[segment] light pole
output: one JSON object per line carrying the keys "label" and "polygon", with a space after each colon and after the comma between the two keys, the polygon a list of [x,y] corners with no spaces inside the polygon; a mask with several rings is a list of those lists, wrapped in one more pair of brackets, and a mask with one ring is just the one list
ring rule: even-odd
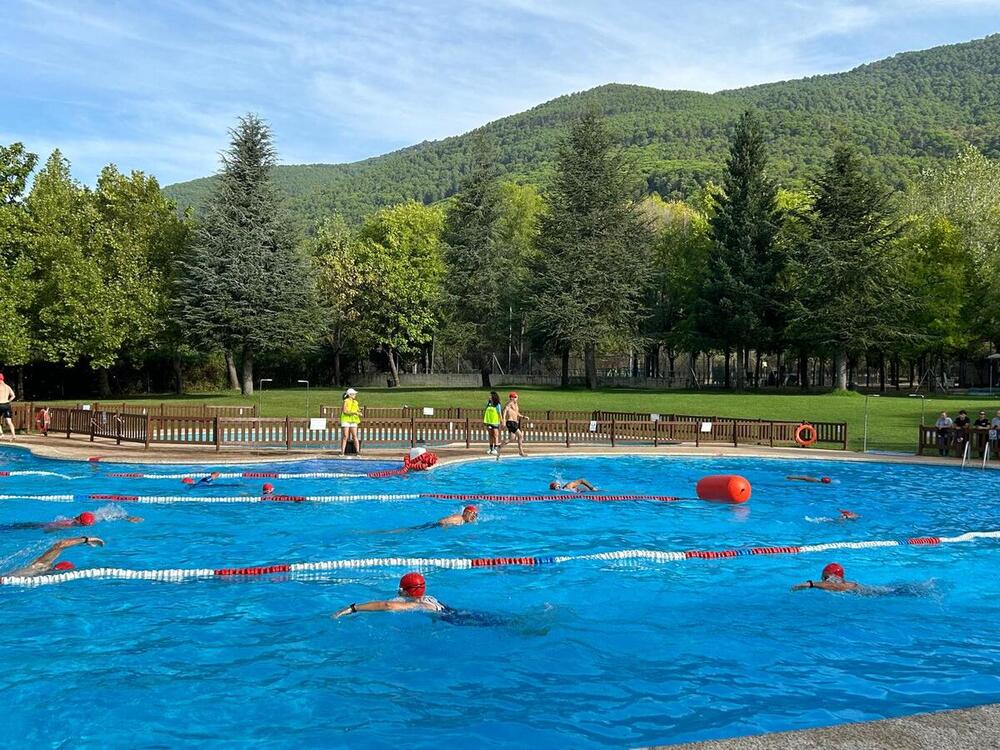
{"label": "light pole", "polygon": [[907,395],[911,398],[921,398],[921,408],[920,429],[918,432],[917,450],[919,453],[920,447],[921,435],[924,422],[924,414],[926,397],[922,394],[916,393],[911,393]]}
{"label": "light pole", "polygon": [[863,446],[863,453],[867,453],[868,427],[868,402],[869,398],[880,398],[880,394],[866,394],[865,397],[864,431]]}
{"label": "light pole", "polygon": [[272,383],[274,379],[270,378],[263,378],[259,380],[258,390],[259,412],[258,416],[262,417],[262,407],[263,385],[265,383]]}
{"label": "light pole", "polygon": [[993,377],[993,373],[994,365],[996,360],[1000,359],[1000,353],[993,353],[986,357],[989,363],[990,376],[989,385],[989,393],[992,397]]}
{"label": "light pole", "polygon": [[306,418],[308,419],[310,415],[309,406],[310,406],[309,391],[310,384],[308,380],[300,379],[296,382],[300,384],[305,384],[306,388]]}

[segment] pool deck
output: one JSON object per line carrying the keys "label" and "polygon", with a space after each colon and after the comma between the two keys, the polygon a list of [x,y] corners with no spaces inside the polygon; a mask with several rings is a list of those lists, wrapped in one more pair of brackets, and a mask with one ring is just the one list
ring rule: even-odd
{"label": "pool deck", "polygon": [[[3,439],[0,445],[26,448],[39,457],[68,460],[101,460],[113,462],[148,463],[196,463],[219,464],[294,461],[312,458],[340,458],[339,450],[286,450],[282,448],[250,449],[226,448],[218,452],[211,446],[155,445],[147,449],[137,444],[116,445],[108,440],[91,442],[86,436],[59,436],[21,435],[15,443]],[[530,456],[647,455],[721,457],[766,457],[793,460],[864,461],[885,463],[914,464],[960,467],[959,459],[942,457],[873,453],[864,454],[839,450],[758,446],[735,447],[718,444],[697,447],[689,444],[672,444],[658,446],[574,446],[546,445],[528,445],[526,451]],[[484,444],[466,448],[462,445],[430,447],[439,457],[439,465],[477,460],[495,460],[485,454]],[[381,461],[401,459],[407,449],[402,447],[367,448],[358,460],[372,459]],[[515,450],[510,449],[502,455],[504,461],[519,460]],[[987,468],[1000,468],[1000,462],[994,462]],[[969,465],[977,469],[980,464],[977,460]]]}
{"label": "pool deck", "polygon": [[750,736],[726,740],[656,746],[655,750],[981,750],[988,748],[1000,748],[1000,704],[993,704],[973,708],[918,714],[902,718],[844,724],[824,728]]}

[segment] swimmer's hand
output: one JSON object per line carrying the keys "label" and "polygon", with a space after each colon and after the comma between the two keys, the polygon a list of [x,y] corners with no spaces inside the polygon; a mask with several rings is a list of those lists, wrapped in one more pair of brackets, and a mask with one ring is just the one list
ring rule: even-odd
{"label": "swimmer's hand", "polygon": [[125,520],[130,523],[139,523],[143,522],[144,519],[140,517],[130,516],[129,516],[124,519]]}
{"label": "swimmer's hand", "polygon": [[357,610],[357,604],[352,604],[339,610],[331,616],[332,619],[336,619],[346,615],[355,613]]}
{"label": "swimmer's hand", "polygon": [[82,537],[82,543],[92,547],[103,547],[105,543],[103,540],[97,537]]}

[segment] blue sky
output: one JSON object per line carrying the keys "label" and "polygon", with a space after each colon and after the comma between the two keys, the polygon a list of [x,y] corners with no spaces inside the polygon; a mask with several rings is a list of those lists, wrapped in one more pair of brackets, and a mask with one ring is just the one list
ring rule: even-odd
{"label": "blue sky", "polygon": [[105,163],[156,174],[163,185],[212,173],[236,116],[254,110],[272,123],[282,163],[352,162],[421,141],[454,135],[560,95],[611,82],[709,91],[838,71],[904,51],[963,41],[1000,31],[1000,0],[892,0],[872,1],[676,2],[672,0],[455,0],[335,0],[321,1],[195,0],[4,0],[0,73],[0,142],[21,141],[44,158],[56,146],[71,160],[76,178],[91,185]]}

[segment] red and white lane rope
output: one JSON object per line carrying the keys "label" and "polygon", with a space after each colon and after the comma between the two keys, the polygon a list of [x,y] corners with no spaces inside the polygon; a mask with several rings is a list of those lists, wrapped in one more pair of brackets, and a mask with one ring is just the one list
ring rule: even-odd
{"label": "red and white lane rope", "polygon": [[813,545],[767,546],[717,550],[660,551],[656,550],[624,550],[577,555],[477,558],[369,558],[300,563],[282,563],[258,566],[223,568],[141,570],[111,568],[90,568],[31,577],[0,577],[0,585],[40,586],[83,579],[175,581],[215,578],[242,578],[276,574],[314,573],[350,569],[391,568],[420,569],[436,568],[461,569],[518,566],[540,566],[580,561],[644,561],[656,563],[676,562],[693,559],[720,559],[744,556],[798,554],[848,549],[866,549],[911,546],[934,546],[944,544],[972,542],[981,539],[1000,539],[1000,530],[965,533],[951,537],[920,537],[904,539],[851,542],[835,542]]}
{"label": "red and white lane rope", "polygon": [[[323,479],[346,478],[366,478],[371,476],[372,472],[363,473],[359,472],[312,472],[294,473],[251,471],[245,472],[220,472],[215,477],[219,479],[259,478],[284,479]],[[104,475],[111,478],[146,479],[153,480],[184,479],[188,478],[197,479],[208,478],[210,474],[175,473],[157,474],[150,474],[135,472],[112,472]]]}
{"label": "red and white lane rope", "polygon": [[23,476],[51,476],[66,479],[73,479],[74,477],[64,474],[50,471],[32,470],[12,470],[8,471],[0,471],[0,478],[6,477]]}
{"label": "red and white lane rope", "polygon": [[521,504],[535,502],[564,502],[575,501],[610,502],[646,501],[663,502],[676,502],[693,498],[658,495],[604,495],[588,494],[528,495],[469,494],[435,493],[389,493],[367,494],[323,495],[221,496],[192,494],[185,495],[148,496],[144,495],[112,494],[69,495],[65,494],[42,495],[38,494],[0,495],[0,500],[29,500],[63,502],[81,501],[124,502],[145,504],[194,503],[219,503],[228,504],[243,503],[290,502],[345,503],[363,501],[375,501],[390,502],[419,499],[449,500],[467,502],[472,501],[507,504]]}

